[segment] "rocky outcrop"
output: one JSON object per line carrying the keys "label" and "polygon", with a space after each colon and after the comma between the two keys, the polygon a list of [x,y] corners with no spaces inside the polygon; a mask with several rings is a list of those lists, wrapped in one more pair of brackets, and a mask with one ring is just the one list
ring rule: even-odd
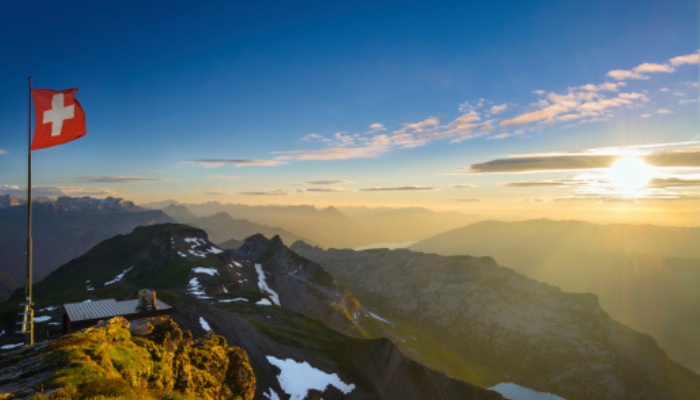
{"label": "rocky outcrop", "polygon": [[[229,346],[223,337],[211,334],[202,339],[193,339],[189,332],[183,332],[172,320],[155,326],[153,332],[144,337],[132,336],[129,330],[129,322],[120,317],[109,320],[103,327],[93,328],[63,337],[55,341],[25,348],[11,353],[6,353],[0,361],[0,392],[5,393],[11,399],[24,399],[36,394],[45,399],[120,398],[161,399],[165,398],[230,399],[252,400],[256,387],[256,379],[244,350]],[[21,359],[22,363],[16,363],[15,359]]]}
{"label": "rocky outcrop", "polygon": [[323,322],[337,331],[356,337],[366,336],[358,320],[366,317],[366,312],[351,292],[338,284],[333,277],[317,264],[299,256],[284,245],[279,236],[267,240],[263,235],[255,235],[245,240],[244,245],[235,251],[234,255],[258,265],[265,277],[267,283],[279,296],[279,303],[286,308]]}

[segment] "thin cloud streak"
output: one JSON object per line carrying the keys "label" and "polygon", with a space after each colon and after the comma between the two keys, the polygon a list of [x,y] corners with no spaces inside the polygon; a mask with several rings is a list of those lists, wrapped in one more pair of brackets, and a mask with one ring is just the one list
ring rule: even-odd
{"label": "thin cloud streak", "polygon": [[362,191],[372,192],[389,191],[432,191],[438,189],[434,187],[414,186],[403,186],[401,187],[378,187],[359,189]]}
{"label": "thin cloud streak", "polygon": [[304,192],[329,193],[343,193],[352,192],[355,190],[342,188],[328,187],[314,187],[316,188],[311,188],[301,189],[300,192]]}
{"label": "thin cloud streak", "polygon": [[597,169],[610,167],[618,157],[617,156],[595,155],[568,155],[564,156],[544,156],[534,157],[522,156],[499,159],[477,164],[473,164],[468,171],[472,173],[501,173],[524,172],[554,171],[584,169]]}
{"label": "thin cloud streak", "polygon": [[[700,147],[697,146],[697,142],[685,142],[681,143],[670,143],[614,148],[603,148],[571,153],[559,153],[527,154],[508,157],[471,165],[471,168],[461,168],[451,174],[493,173],[512,173],[597,169],[609,168],[620,157],[631,156],[638,157],[650,165],[657,167],[680,167],[695,168],[700,167]],[[691,147],[675,148],[683,145]]]}
{"label": "thin cloud streak", "polygon": [[572,186],[583,185],[588,183],[584,181],[566,180],[549,180],[547,181],[529,181],[507,182],[502,186],[511,187],[568,187]]}
{"label": "thin cloud streak", "polygon": [[82,182],[95,183],[134,183],[155,182],[164,181],[163,179],[157,178],[136,177],[124,176],[91,176],[80,179]]}
{"label": "thin cloud streak", "polygon": [[684,179],[672,177],[670,178],[655,178],[650,181],[647,186],[654,188],[672,188],[691,187],[700,186],[700,179]]}
{"label": "thin cloud streak", "polygon": [[343,180],[316,180],[314,181],[307,181],[304,183],[311,185],[333,185],[348,184],[352,183],[351,181]]}
{"label": "thin cloud streak", "polygon": [[291,193],[289,191],[281,189],[276,189],[278,190],[262,191],[244,192],[240,192],[241,195],[264,196],[283,196],[288,195]]}
{"label": "thin cloud streak", "polygon": [[206,168],[215,168],[228,165],[237,167],[258,166],[275,166],[283,164],[283,162],[278,160],[242,159],[196,159],[182,162],[185,164],[189,164],[202,166]]}

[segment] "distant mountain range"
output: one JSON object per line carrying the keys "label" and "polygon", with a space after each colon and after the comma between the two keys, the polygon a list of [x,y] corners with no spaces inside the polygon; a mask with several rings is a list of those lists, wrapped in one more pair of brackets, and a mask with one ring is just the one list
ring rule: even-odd
{"label": "distant mountain range", "polygon": [[697,344],[700,336],[700,289],[700,228],[685,228],[644,225],[601,225],[576,221],[531,220],[511,223],[492,221],[479,222],[426,239],[411,246],[412,250],[445,255],[486,255],[494,257],[498,262],[534,279],[554,285],[571,292],[590,292],[599,296],[602,307],[618,320],[657,338],[673,359],[700,371],[700,348]]}
{"label": "distant mountain range", "polygon": [[[39,281],[59,266],[81,255],[101,241],[115,235],[129,232],[136,226],[174,221],[160,210],[148,210],[135,206],[132,202],[110,197],[104,199],[60,197],[53,201],[35,202],[33,209],[33,230],[34,280]],[[6,196],[0,196],[0,236],[0,277],[4,273],[17,283],[24,284],[26,276],[27,212],[26,203]],[[12,282],[7,278],[3,278],[4,286],[0,287],[0,300],[5,299],[9,293],[3,290],[7,282]]]}
{"label": "distant mountain range", "polygon": [[[279,236],[286,242],[292,243],[299,240],[309,240],[280,228],[272,227],[261,224],[254,223],[244,219],[234,219],[228,213],[222,212],[210,216],[198,218],[188,223],[190,225],[204,229],[207,233],[212,241],[218,243],[222,243],[228,240],[234,239],[239,241],[256,234],[261,234],[268,238]],[[179,222],[185,222],[173,217]]]}
{"label": "distant mountain range", "polygon": [[[304,238],[306,242],[315,243],[325,247],[352,248],[370,246],[380,243],[388,243],[403,244],[417,241],[433,235],[477,221],[480,217],[454,212],[435,212],[422,208],[407,208],[329,207],[322,209],[311,206],[254,206],[213,202],[200,204],[181,204],[173,200],[142,205],[145,207],[163,210],[179,222],[191,224],[198,218],[211,216],[224,212],[236,220],[246,220],[275,230],[285,232],[282,236],[288,244],[293,242],[284,237],[290,235]],[[245,237],[232,237],[241,241]]]}

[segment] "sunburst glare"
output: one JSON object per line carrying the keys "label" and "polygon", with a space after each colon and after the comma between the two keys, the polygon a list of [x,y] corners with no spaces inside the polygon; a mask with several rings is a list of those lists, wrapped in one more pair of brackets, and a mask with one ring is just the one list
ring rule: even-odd
{"label": "sunburst glare", "polygon": [[642,196],[641,190],[655,177],[656,171],[654,167],[646,163],[642,159],[635,157],[624,157],[616,161],[606,172],[606,178],[612,187],[621,194],[633,196]]}

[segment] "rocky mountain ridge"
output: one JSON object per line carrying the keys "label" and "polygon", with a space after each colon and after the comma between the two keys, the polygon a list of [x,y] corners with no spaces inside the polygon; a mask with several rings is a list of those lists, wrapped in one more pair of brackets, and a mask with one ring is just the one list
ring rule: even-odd
{"label": "rocky mountain ridge", "polygon": [[494,379],[506,379],[524,386],[572,399],[693,399],[700,390],[700,376],[671,361],[654,340],[612,320],[600,307],[595,296],[590,294],[567,294],[554,287],[533,281],[497,264],[489,257],[454,256],[446,257],[403,250],[323,250],[296,242],[291,248],[298,254],[319,263],[356,294],[364,305],[381,311],[383,317],[397,327],[412,321],[416,328],[459,357],[461,362],[450,363],[448,357],[436,360],[418,341],[397,342],[403,351],[420,361],[468,381],[490,386]]}

